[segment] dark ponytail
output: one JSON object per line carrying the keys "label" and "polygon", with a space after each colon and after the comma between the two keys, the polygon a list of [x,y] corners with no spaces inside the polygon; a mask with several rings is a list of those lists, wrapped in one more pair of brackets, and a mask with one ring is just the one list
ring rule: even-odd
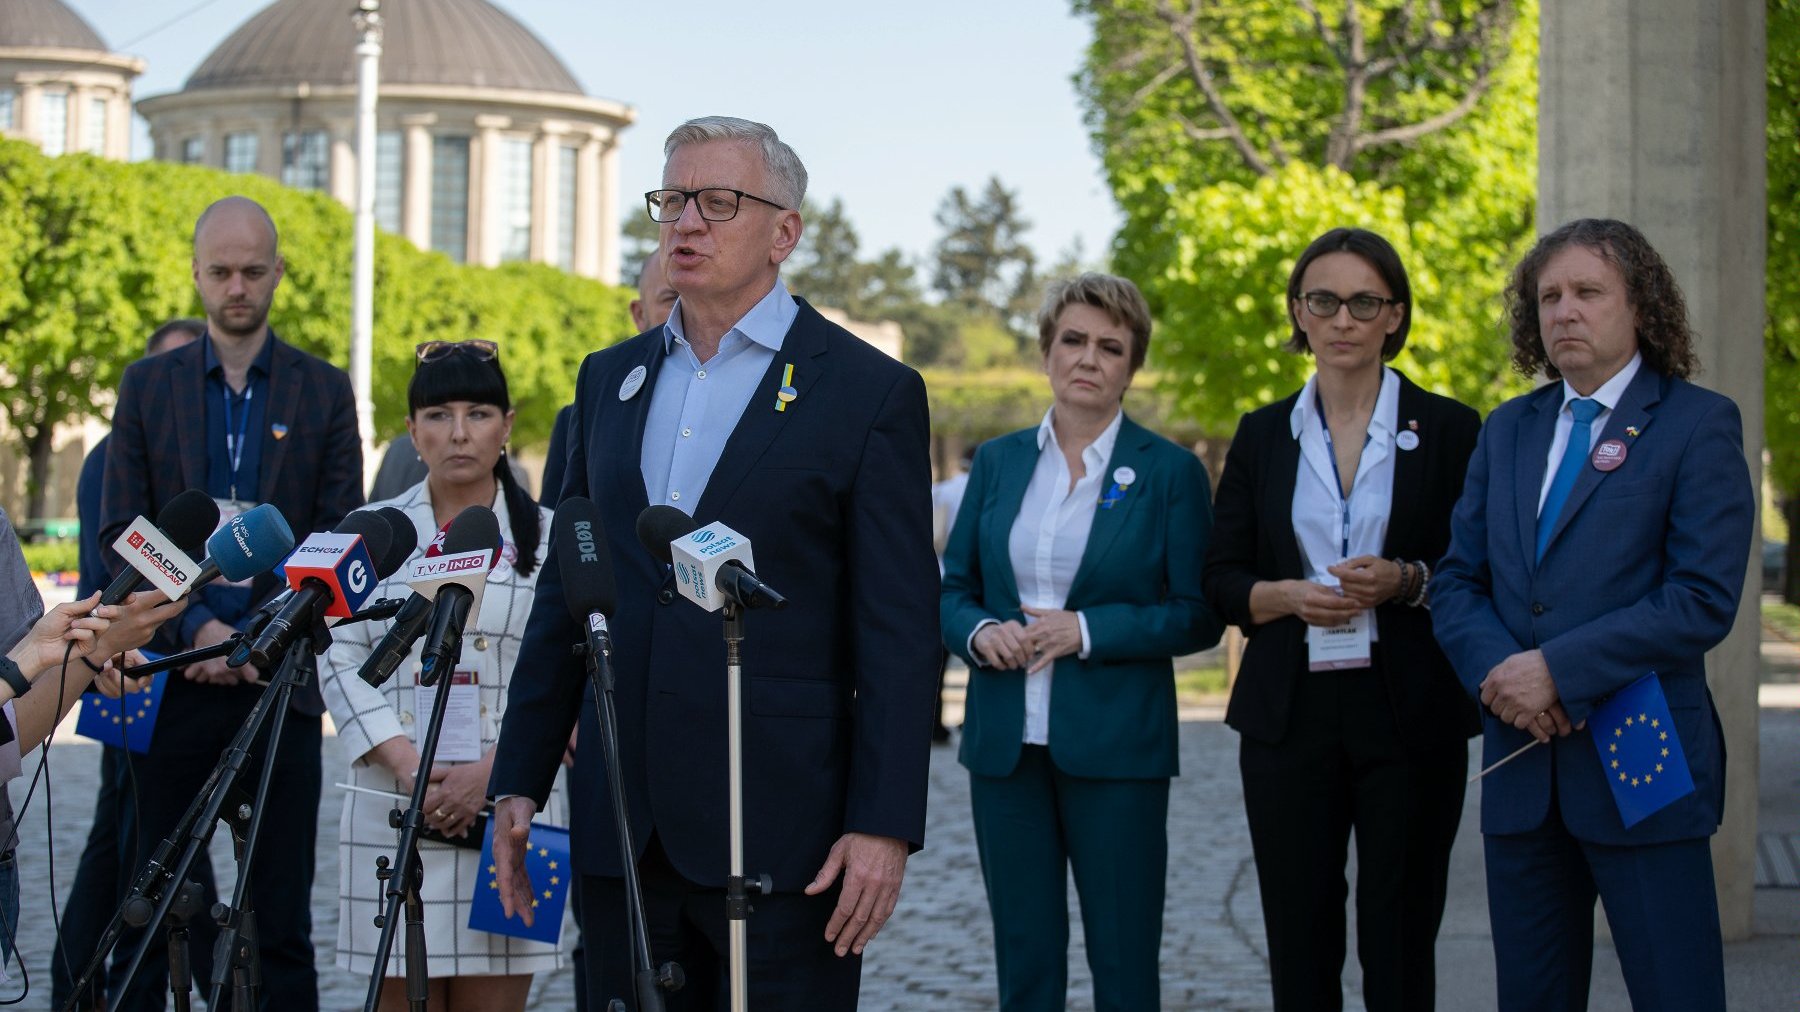
{"label": "dark ponytail", "polygon": [[519,484],[511,468],[508,456],[503,450],[493,470],[511,518],[512,537],[518,552],[514,567],[520,577],[528,577],[538,563],[537,552],[541,534],[541,520],[538,504]]}

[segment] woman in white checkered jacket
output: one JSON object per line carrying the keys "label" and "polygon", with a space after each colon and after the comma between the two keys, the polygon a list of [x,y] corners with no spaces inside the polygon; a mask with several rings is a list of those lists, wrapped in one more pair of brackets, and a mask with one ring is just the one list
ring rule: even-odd
{"label": "woman in white checkered jacket", "polygon": [[[419,533],[420,555],[446,523],[471,504],[493,508],[505,540],[501,558],[490,572],[479,610],[465,630],[455,682],[473,675],[474,686],[455,685],[423,809],[430,828],[471,841],[474,849],[421,841],[431,1009],[523,1009],[533,973],[559,968],[564,958],[556,946],[467,929],[470,900],[485,870],[480,867],[480,814],[519,640],[532,606],[538,565],[546,554],[551,515],[520,489],[503,454],[514,420],[496,345],[483,341],[424,343],[408,393],[408,430],[429,473],[424,481],[385,503],[405,511]],[[323,688],[355,786],[405,796],[411,791],[430,709],[428,691],[416,691],[419,646],[379,690],[364,683],[357,673],[391,623],[359,623],[338,628],[321,669]],[[377,856],[393,855],[398,835],[387,820],[396,800],[356,790],[345,797],[340,827],[340,908],[337,964],[362,976],[372,971],[379,935],[372,919],[384,909],[383,886],[375,878]],[[403,930],[397,932],[382,994],[382,1009],[405,1008]],[[405,597],[407,565],[378,588],[377,597]],[[560,785],[540,819],[566,826]]]}

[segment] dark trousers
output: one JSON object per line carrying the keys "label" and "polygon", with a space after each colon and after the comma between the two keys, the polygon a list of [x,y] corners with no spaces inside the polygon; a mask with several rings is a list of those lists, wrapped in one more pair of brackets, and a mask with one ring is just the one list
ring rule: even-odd
{"label": "dark trousers", "polygon": [[1504,1012],[1580,1012],[1588,1007],[1596,895],[1603,901],[1632,1006],[1637,1012],[1707,1012],[1726,1009],[1721,936],[1709,841],[1704,838],[1638,846],[1605,846],[1570,837],[1553,798],[1545,823],[1530,833],[1484,837],[1490,915],[1497,964],[1498,1008]]}
{"label": "dark trousers", "polygon": [[[818,896],[787,892],[756,898],[748,922],[748,1003],[751,1008],[854,1012],[860,986],[861,956],[838,957],[823,932],[838,899],[837,887]],[[692,883],[673,868],[654,833],[638,863],[654,966],[674,959],[686,973],[686,986],[665,998],[667,1012],[725,1012],[730,1006],[729,930],[725,916],[725,890]],[[634,968],[623,878],[582,875],[581,880],[588,1008],[603,1009],[615,997],[635,1012]]]}
{"label": "dark trousers", "polygon": [[[99,786],[90,830],[64,909],[51,959],[52,1007],[63,1008],[119,906],[130,883],[121,884],[120,871],[141,864],[134,854],[121,854],[120,840],[130,838],[135,820],[133,771],[124,748],[104,745],[100,761]],[[111,961],[111,965],[85,993],[77,1008],[88,1009],[101,1007],[103,990],[118,983],[130,955],[127,951],[124,958]]]}
{"label": "dark trousers", "polygon": [[1335,1010],[1343,1007],[1340,977],[1346,953],[1345,903],[1349,893],[1345,871],[1350,835],[1355,833],[1357,860],[1357,937],[1366,1006],[1373,1012],[1432,1009],[1435,1002],[1435,939],[1445,903],[1449,858],[1462,808],[1467,750],[1461,741],[1411,751],[1402,744],[1381,675],[1373,669],[1308,673],[1297,681],[1287,736],[1278,745],[1242,738],[1240,769],[1263,907],[1274,1002],[1276,1010]]}
{"label": "dark trousers", "polygon": [[971,776],[971,803],[979,855],[994,925],[1001,1009],[1011,1012],[1059,1012],[1066,1007],[1069,924],[1066,883],[1072,867],[1079,898],[1097,1011],[1160,1008],[1159,962],[1167,859],[1168,779],[1099,779],[1070,776],[1057,769],[1045,746],[1025,745],[1015,770],[1006,777]]}
{"label": "dark trousers", "polygon": [[[255,913],[261,978],[260,1007],[265,1010],[314,1010],[319,1004],[309,910],[315,863],[321,781],[321,718],[288,712],[253,861],[248,902]],[[140,816],[135,844],[139,855],[150,855],[176,827],[262,690],[254,686],[226,689],[183,684],[180,697],[172,679],[151,752],[134,760]],[[169,990],[166,933],[158,926],[143,967],[111,1008],[133,1012],[164,1009]],[[205,913],[193,921],[190,946],[196,993],[205,995],[209,990],[217,928]],[[252,759],[237,782],[245,800],[255,793],[273,714],[250,749]],[[215,893],[211,869],[201,857],[191,875],[211,896]],[[133,929],[122,936],[117,957],[128,961],[143,933]],[[127,888],[136,879],[136,867],[120,871]]]}

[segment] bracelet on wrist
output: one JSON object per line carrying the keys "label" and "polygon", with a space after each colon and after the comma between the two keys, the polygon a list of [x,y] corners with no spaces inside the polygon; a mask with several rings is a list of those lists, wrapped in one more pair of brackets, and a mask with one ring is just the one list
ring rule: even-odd
{"label": "bracelet on wrist", "polygon": [[9,657],[0,654],[0,681],[11,688],[15,697],[22,696],[31,689],[31,683],[25,676],[20,666]]}

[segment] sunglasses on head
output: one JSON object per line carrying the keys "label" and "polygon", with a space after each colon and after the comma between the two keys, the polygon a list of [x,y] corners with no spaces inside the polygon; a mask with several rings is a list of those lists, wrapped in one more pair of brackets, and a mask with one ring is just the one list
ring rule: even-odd
{"label": "sunglasses on head", "polygon": [[471,356],[480,361],[494,361],[498,356],[498,346],[496,342],[483,339],[473,339],[457,342],[436,340],[417,344],[415,348],[418,363],[423,364],[438,361],[452,354],[460,352]]}

